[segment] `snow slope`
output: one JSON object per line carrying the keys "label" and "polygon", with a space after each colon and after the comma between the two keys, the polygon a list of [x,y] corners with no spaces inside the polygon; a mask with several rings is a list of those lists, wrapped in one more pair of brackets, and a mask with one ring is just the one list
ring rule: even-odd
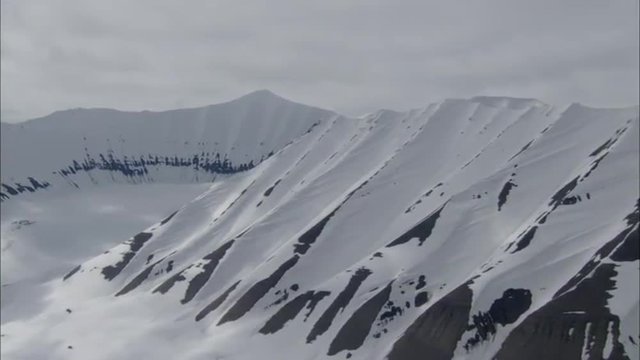
{"label": "snow slope", "polygon": [[[481,97],[449,100],[405,112],[383,110],[357,119],[290,102],[264,90],[227,103],[204,108],[157,113],[123,113],[110,110],[73,110],[15,125],[2,124],[3,262],[18,264],[2,268],[2,356],[8,359],[324,359],[443,359],[638,358],[638,220],[639,178],[638,109],[594,109],[575,104],[561,110],[532,99]],[[5,232],[8,222],[38,213],[24,201],[52,207],[63,197],[75,198],[60,206],[84,208],[81,201],[92,195],[102,209],[130,198],[132,189],[160,186],[148,193],[157,203],[133,200],[129,212],[154,223],[128,219],[141,225],[118,244],[117,219],[101,225],[101,211],[72,211],[67,217],[85,226],[65,226],[72,239],[59,230],[31,261],[28,252],[10,251],[24,241],[42,245],[44,232],[25,233],[31,224]],[[37,258],[46,256],[63,264],[76,260],[63,271]],[[49,225],[73,223],[60,216]],[[90,239],[90,230],[101,233],[103,240]]]}

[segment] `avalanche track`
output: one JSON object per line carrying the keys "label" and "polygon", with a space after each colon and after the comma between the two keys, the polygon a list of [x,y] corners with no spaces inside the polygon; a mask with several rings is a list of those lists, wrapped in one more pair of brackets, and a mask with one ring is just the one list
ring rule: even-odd
{"label": "avalanche track", "polygon": [[[502,359],[639,359],[639,127],[638,108],[596,109],[575,104],[559,109],[532,99],[481,97],[448,100],[405,112],[383,110],[356,119],[292,102],[262,90],[227,103],[194,109],[134,113],[103,109],[69,110],[19,124],[2,124],[2,359]],[[119,204],[128,210],[117,219],[107,210]]]}

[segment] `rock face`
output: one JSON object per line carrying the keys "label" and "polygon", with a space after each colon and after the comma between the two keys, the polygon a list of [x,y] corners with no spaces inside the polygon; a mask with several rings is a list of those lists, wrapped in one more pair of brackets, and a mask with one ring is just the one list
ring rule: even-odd
{"label": "rock face", "polygon": [[[485,97],[449,100],[406,112],[380,111],[357,119],[288,101],[263,90],[229,102],[197,109],[134,113],[102,109],[65,111],[21,124],[2,124],[2,211],[11,214],[28,211],[34,216],[3,220],[2,261],[30,265],[3,269],[3,276],[21,280],[2,285],[2,357],[12,358],[181,359],[450,359],[638,359],[639,240],[638,235],[639,128],[638,109],[594,109],[575,104],[561,110],[534,100]],[[37,217],[42,206],[75,192],[89,199],[123,183],[140,189],[161,184],[210,183],[207,191],[120,238],[118,244],[74,258],[63,271],[46,265],[116,229],[106,226],[71,244],[62,240],[82,224],[98,222],[115,207],[90,201],[84,205],[101,211],[82,214],[57,211],[55,219]],[[53,222],[61,224],[33,246],[29,230]],[[21,277],[9,271],[31,267],[48,276]],[[22,242],[4,240],[23,234]]]}
{"label": "rock face", "polygon": [[429,358],[430,359],[449,359],[453,358],[456,345],[466,328],[471,308],[472,292],[467,284],[463,284],[434,304],[417,318],[415,322],[409,327],[403,335],[394,345],[389,355],[390,360],[398,359],[405,360]]}

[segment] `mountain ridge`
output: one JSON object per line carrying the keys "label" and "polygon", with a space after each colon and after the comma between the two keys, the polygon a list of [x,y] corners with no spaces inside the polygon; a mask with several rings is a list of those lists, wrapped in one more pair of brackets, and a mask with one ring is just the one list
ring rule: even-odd
{"label": "mountain ridge", "polygon": [[[161,110],[123,110],[106,107],[70,108],[72,109],[57,110],[47,115],[23,120],[18,122],[0,122],[1,124],[10,126],[24,124],[28,122],[48,119],[70,113],[79,112],[104,111],[109,112],[129,114],[158,114],[192,110],[200,110],[211,107],[242,101],[249,101],[258,99],[263,102],[268,98],[278,101],[284,101],[327,111],[334,112],[336,111],[325,109],[312,105],[288,99],[268,89],[259,89],[233,99],[216,103],[206,105],[190,107]],[[468,98],[448,98],[441,101],[470,101],[485,102],[485,104],[493,104],[502,102],[509,103],[524,104],[528,103],[537,104],[541,106],[549,106],[545,102],[532,98],[502,96],[490,95],[478,95]],[[594,109],[619,110],[638,109],[640,105],[634,105],[615,107],[601,107],[585,105],[579,102],[573,102],[566,107],[574,105]],[[381,108],[368,113],[371,114],[383,111],[391,111],[397,113],[404,113],[425,108],[423,107],[402,110],[398,110]],[[354,116],[350,116],[336,112],[337,114],[355,119],[361,118],[367,115]]]}

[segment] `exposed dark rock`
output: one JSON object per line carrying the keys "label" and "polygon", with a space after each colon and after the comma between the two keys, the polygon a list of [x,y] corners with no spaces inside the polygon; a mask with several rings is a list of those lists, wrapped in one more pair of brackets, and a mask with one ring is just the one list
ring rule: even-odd
{"label": "exposed dark rock", "polygon": [[318,291],[314,294],[316,295],[310,299],[308,304],[306,308],[309,310],[305,315],[304,320],[302,321],[306,322],[315,309],[315,308],[320,301],[325,297],[331,294],[330,293],[329,291]]}
{"label": "exposed dark rock", "polygon": [[330,213],[299,237],[298,242],[294,246],[294,254],[304,255],[308,251],[311,246],[317,239],[328,222],[343,205],[359,190],[365,186],[368,182],[368,179],[360,184],[357,188],[350,192],[340,204]]}
{"label": "exposed dark rock", "polygon": [[[312,305],[314,306],[323,298],[330,294],[326,291],[308,291],[302,294],[301,294],[280,308],[264,325],[259,331],[261,334],[272,334],[282,329],[287,322],[294,319],[305,306],[309,302],[308,308]],[[314,308],[310,308],[311,311],[307,315],[307,317]]]}
{"label": "exposed dark rock", "polygon": [[479,343],[488,339],[490,335],[494,335],[497,330],[496,325],[500,325],[504,326],[515,322],[531,305],[531,292],[526,289],[508,289],[503,293],[502,297],[493,302],[488,312],[482,312],[472,316],[473,322],[466,330],[477,330],[472,338],[468,339],[464,347],[468,351]]}
{"label": "exposed dark rock", "polygon": [[134,238],[123,243],[129,245],[129,250],[123,254],[123,256],[121,260],[115,264],[107,266],[102,269],[102,273],[105,278],[110,281],[114,279],[128,264],[135,255],[152,236],[154,234],[145,232],[141,232],[133,237]]}
{"label": "exposed dark rock", "polygon": [[389,300],[385,306],[387,310],[381,314],[379,320],[380,320],[379,325],[383,325],[391,321],[397,316],[398,316],[402,315],[403,311],[403,309],[399,306],[394,306],[394,302]]}
{"label": "exposed dark rock", "polygon": [[284,274],[296,264],[299,259],[299,255],[295,255],[286,261],[273,273],[269,277],[257,282],[245,293],[239,298],[236,302],[222,317],[218,324],[221,325],[229,321],[233,321],[238,319],[244,315],[272,288],[278,283]]}
{"label": "exposed dark rock", "polygon": [[591,173],[597,169],[599,165],[609,153],[607,152],[604,153],[593,161],[590,165],[590,167],[589,169],[583,177],[583,179],[589,177]]}
{"label": "exposed dark rock", "polygon": [[163,258],[147,267],[122,288],[115,296],[123,295],[135,289],[147,279],[149,275],[152,271],[155,265],[161,262]]}
{"label": "exposed dark rock", "polygon": [[607,291],[613,289],[615,283],[612,279],[616,274],[614,264],[602,264],[595,269],[592,276],[585,278],[574,287],[551,300],[528,316],[511,331],[496,355],[496,359],[578,359],[582,357],[583,348],[587,350],[589,359],[604,359],[603,351],[608,336],[612,346],[609,359],[629,359],[619,338],[619,318],[611,313],[607,307],[607,299],[611,297]]}
{"label": "exposed dark rock", "polygon": [[634,230],[633,227],[625,231],[617,236],[623,236],[622,243],[615,251],[610,258],[615,261],[620,262],[632,262],[640,259],[640,251],[639,247],[640,243],[639,232],[637,225]]}
{"label": "exposed dark rock", "polygon": [[431,306],[414,321],[402,336],[397,340],[388,356],[388,360],[420,360],[424,359],[437,360],[447,360],[452,359],[457,343],[464,332],[468,321],[472,298],[472,292],[468,281],[451,292]]}
{"label": "exposed dark rock", "polygon": [[507,161],[510,161],[515,158],[522,153],[528,149],[534,141],[535,140],[531,140],[520,150]]}
{"label": "exposed dark rock", "polygon": [[552,196],[552,201],[548,204],[554,208],[560,205],[567,195],[577,186],[580,177],[576,177],[566,184]]}
{"label": "exposed dark rock", "polygon": [[218,248],[203,258],[203,260],[207,261],[202,267],[202,271],[196,275],[190,280],[183,299],[181,300],[181,304],[185,304],[192,300],[193,298],[206,283],[226,253],[233,244],[235,240],[229,240]]}
{"label": "exposed dark rock", "polygon": [[20,193],[12,187],[6,184],[2,183],[1,186],[5,189],[6,193],[10,194],[11,195],[17,195]]}
{"label": "exposed dark rock", "polygon": [[342,327],[330,344],[327,355],[333,355],[344,350],[356,350],[361,347],[369,333],[373,324],[376,319],[378,314],[384,305],[388,301],[392,288],[392,282],[357,309]]}
{"label": "exposed dark rock", "polygon": [[186,280],[186,279],[183,275],[184,272],[188,269],[192,267],[192,265],[190,265],[185,268],[177,273],[173,275],[166,280],[153,290],[153,294],[158,292],[162,294],[164,294],[168,292],[175,284],[177,282]]}
{"label": "exposed dark rock", "polygon": [[320,317],[314,325],[307,337],[306,342],[309,343],[313,342],[317,337],[325,333],[331,325],[333,320],[338,313],[346,307],[364,280],[373,273],[369,269],[363,268],[359,268],[351,277],[347,285],[338,295],[331,304]]}
{"label": "exposed dark rock", "polygon": [[414,238],[419,238],[419,245],[426,241],[431,234],[442,211],[446,205],[446,203],[438,209],[433,212],[418,224],[408,231],[387,245],[386,247],[391,247],[403,244],[409,241]]}
{"label": "exposed dark rock", "polygon": [[580,201],[581,201],[579,196],[570,196],[572,197],[567,197],[562,200],[561,204],[564,205],[573,205]]}
{"label": "exposed dark rock", "polygon": [[172,219],[178,212],[179,211],[175,211],[166,218],[161,221],[160,225],[164,225]]}
{"label": "exposed dark rock", "polygon": [[328,222],[335,214],[339,207],[338,207],[330,213],[300,236],[297,243],[294,246],[294,253],[304,255],[316,240]]}
{"label": "exposed dark rock", "polygon": [[531,242],[531,241],[534,237],[537,230],[538,226],[533,226],[530,228],[517,240],[516,245],[516,249],[514,249],[513,253],[517,252],[527,247]]}
{"label": "exposed dark rock", "polygon": [[237,281],[214,300],[196,315],[195,320],[199,321],[209,314],[210,312],[214,311],[224,302],[231,292],[233,292],[237,286],[241,281]]}
{"label": "exposed dark rock", "polygon": [[282,181],[279,179],[269,188],[265,191],[263,195],[264,197],[268,197],[279,183]]}
{"label": "exposed dark rock", "polygon": [[612,242],[621,244],[616,249],[611,256],[612,260],[620,262],[629,261],[635,261],[640,259],[640,242],[639,233],[640,211],[639,212],[640,204],[640,198],[636,204],[635,210],[625,218],[627,226]]}
{"label": "exposed dark rock", "polygon": [[[282,303],[288,299],[289,297],[289,293],[286,288],[282,291],[282,295],[274,302],[267,307],[278,305]],[[281,292],[279,291],[275,293],[277,294]]]}
{"label": "exposed dark rock", "polygon": [[511,190],[513,187],[517,187],[517,185],[510,180],[504,184],[504,185],[498,196],[498,211],[500,211],[502,207],[506,202],[509,194]]}
{"label": "exposed dark rock", "polygon": [[68,273],[63,277],[63,282],[72,276],[81,269],[81,265],[79,265],[74,268]]}
{"label": "exposed dark rock", "polygon": [[428,292],[425,291],[417,293],[414,300],[414,305],[415,307],[419,307],[423,305],[429,301],[429,296]]}
{"label": "exposed dark rock", "polygon": [[604,151],[610,149],[612,145],[616,143],[621,136],[627,129],[626,127],[617,130],[613,138],[609,139],[606,141],[592,152],[592,153],[588,156],[593,157],[597,156]]}
{"label": "exposed dark rock", "polygon": [[[564,285],[557,291],[554,297],[557,297],[574,287],[594,271],[604,258],[610,257],[615,261],[634,261],[632,260],[626,260],[634,257],[634,241],[637,250],[638,236],[638,225],[640,201],[639,198],[633,211],[625,217],[627,227],[611,240],[604,244],[588,262],[582,267],[580,271],[576,274]],[[635,256],[638,256],[636,249]]]}
{"label": "exposed dark rock", "polygon": [[[255,180],[245,188],[244,188],[238,196],[221,212],[219,216],[214,219],[214,222],[221,218],[224,215],[232,208],[235,204],[248,190],[255,182]],[[242,236],[242,234],[241,233],[238,237]]]}

